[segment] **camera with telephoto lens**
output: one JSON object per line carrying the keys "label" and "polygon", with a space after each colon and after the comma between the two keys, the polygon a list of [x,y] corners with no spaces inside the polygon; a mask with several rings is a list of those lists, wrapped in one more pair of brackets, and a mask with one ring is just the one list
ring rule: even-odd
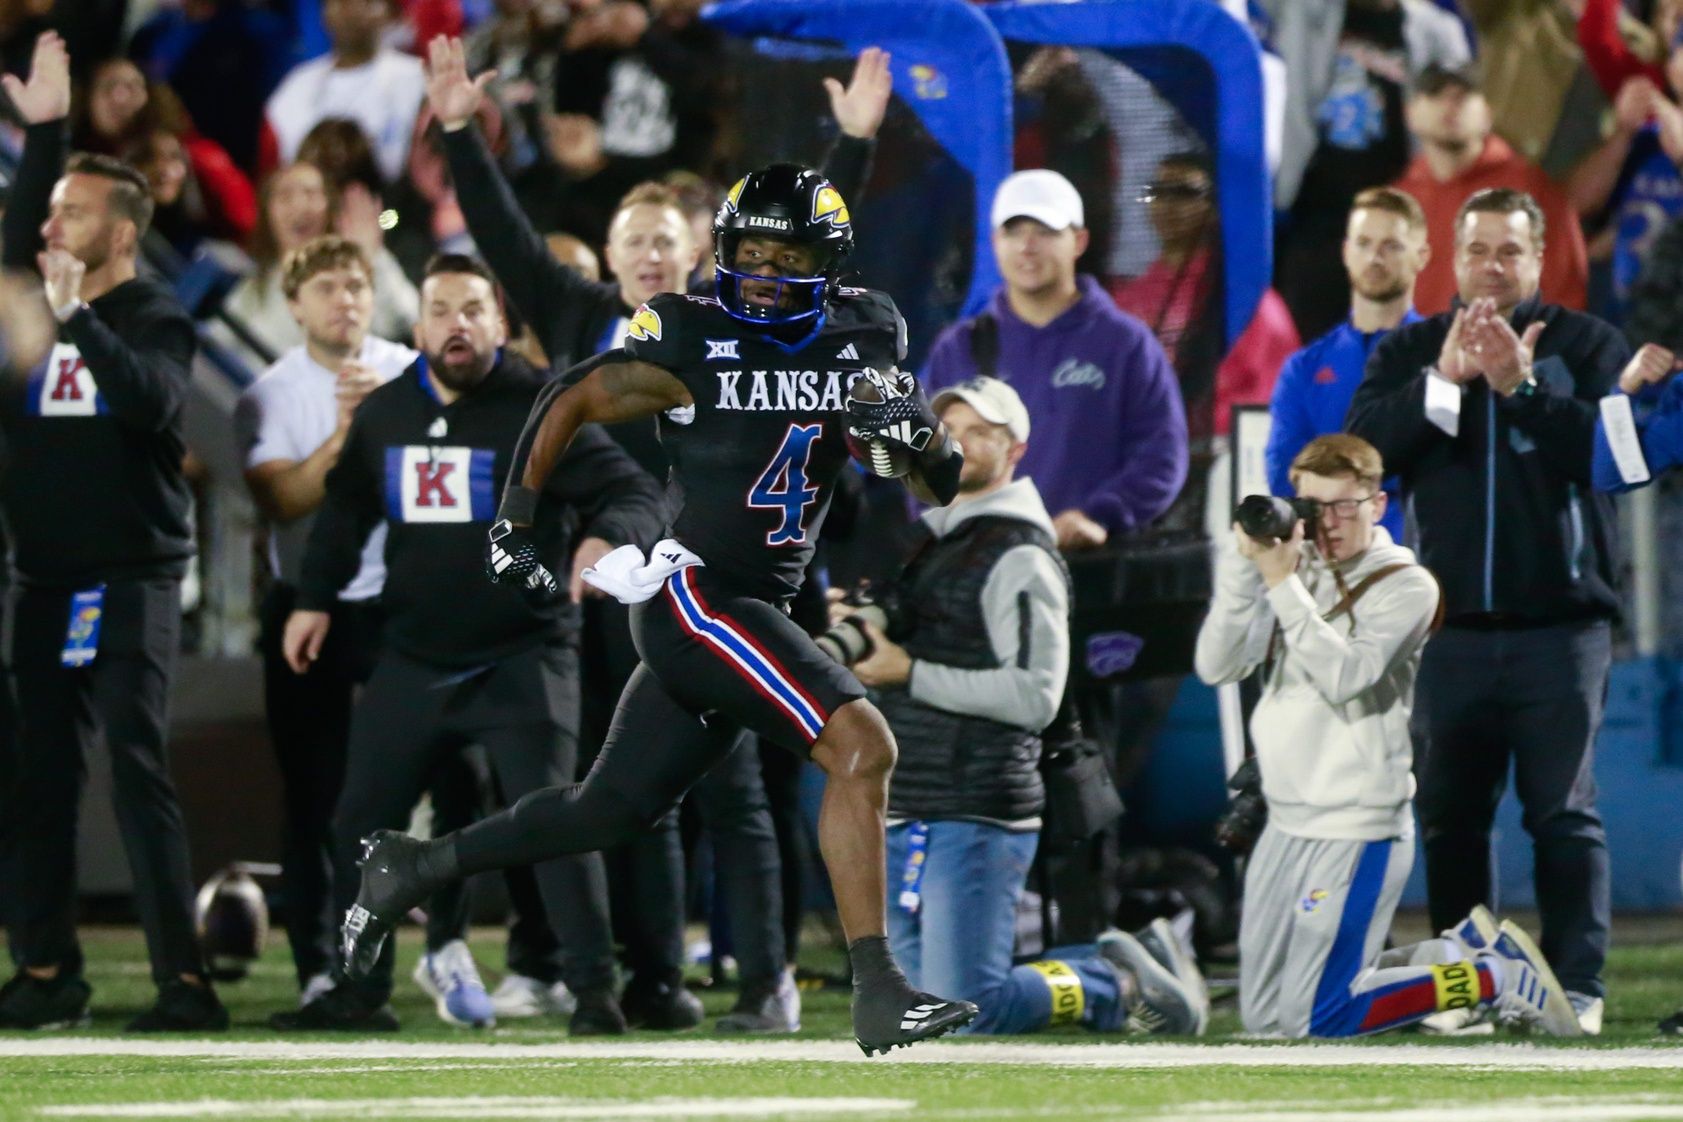
{"label": "camera with telephoto lens", "polygon": [[1267,495],[1251,495],[1244,498],[1235,509],[1233,519],[1247,536],[1253,539],[1286,539],[1291,537],[1297,522],[1306,521],[1311,530],[1318,525],[1321,515],[1321,504],[1316,500],[1301,498],[1290,499]]}
{"label": "camera with telephoto lens", "polygon": [[903,609],[897,589],[891,586],[876,588],[862,586],[848,592],[840,601],[854,611],[814,640],[819,648],[840,664],[848,667],[870,655],[875,647],[864,627],[866,623],[876,626],[890,639],[898,642],[909,632],[908,615]]}

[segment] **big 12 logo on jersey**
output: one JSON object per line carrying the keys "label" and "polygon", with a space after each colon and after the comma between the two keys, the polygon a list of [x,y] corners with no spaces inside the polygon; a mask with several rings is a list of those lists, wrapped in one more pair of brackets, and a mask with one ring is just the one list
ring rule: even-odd
{"label": "big 12 logo on jersey", "polygon": [[387,448],[386,481],[388,517],[395,521],[410,523],[456,523],[492,521],[495,511],[494,450],[455,446],[424,446],[408,445]]}

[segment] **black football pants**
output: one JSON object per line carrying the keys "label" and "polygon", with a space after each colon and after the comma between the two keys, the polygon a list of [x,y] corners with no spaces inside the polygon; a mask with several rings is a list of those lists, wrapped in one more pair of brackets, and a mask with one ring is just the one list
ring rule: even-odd
{"label": "black football pants", "polygon": [[[745,983],[769,982],[785,963],[781,866],[776,838],[753,736],[743,733],[729,755],[696,784],[688,795],[709,831],[716,856],[716,876],[727,911],[741,980]],[[617,935],[625,949],[627,964],[636,979],[671,985],[679,981],[683,964],[684,855],[675,807],[628,843],[605,852]],[[587,769],[594,761],[612,723],[618,701],[639,660],[630,632],[629,610],[615,600],[586,601],[585,691],[581,722]]]}
{"label": "black football pants", "polygon": [[8,815],[17,840],[11,865],[16,879],[10,917],[14,947],[24,966],[55,967],[75,975],[82,970],[82,957],[75,930],[77,820],[89,753],[102,726],[111,760],[114,805],[133,881],[135,904],[145,933],[153,978],[159,985],[183,974],[203,974],[203,962],[194,929],[188,843],[180,805],[169,772],[166,749],[169,690],[177,659],[180,624],[180,583],[173,579],[111,581],[106,587],[96,657],[89,666],[71,669],[62,665],[72,591],[27,587],[15,592],[12,658],[19,699],[19,734],[15,777]]}
{"label": "black football pants", "polygon": [[[577,655],[567,647],[548,647],[523,653],[468,672],[421,663],[388,649],[383,653],[353,713],[344,787],[334,816],[335,886],[339,915],[353,903],[360,879],[356,866],[362,837],[377,829],[403,829],[417,800],[439,774],[440,765],[474,743],[483,748],[505,797],[516,800],[531,792],[572,783],[576,765]],[[602,864],[597,853],[581,853],[542,862],[534,869],[548,919],[562,946],[562,978],[575,993],[611,987],[613,966]],[[375,971],[362,985],[379,997],[390,993],[394,941],[389,942]]]}

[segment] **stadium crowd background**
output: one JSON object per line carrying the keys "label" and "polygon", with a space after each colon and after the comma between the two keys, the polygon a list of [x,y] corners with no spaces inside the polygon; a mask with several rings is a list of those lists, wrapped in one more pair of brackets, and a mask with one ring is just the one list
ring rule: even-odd
{"label": "stadium crowd background", "polygon": [[[239,479],[232,402],[298,335],[278,282],[284,255],[313,236],[337,230],[375,262],[374,335],[406,342],[417,317],[417,284],[434,253],[475,251],[444,160],[442,134],[427,112],[421,54],[435,34],[464,36],[470,70],[498,69],[479,126],[518,201],[559,259],[588,277],[609,276],[608,222],[628,188],[653,178],[672,185],[702,242],[726,184],[771,155],[817,161],[836,131],[819,78],[846,79],[850,65],[832,51],[819,63],[764,53],[702,20],[697,0],[9,0],[0,7],[0,59],[8,73],[25,74],[36,35],[51,28],[66,37],[73,68],[72,147],[122,157],[147,175],[158,205],[144,259],[167,278],[204,328],[188,440],[200,552],[184,598],[183,652],[196,658],[177,720],[194,728],[178,757],[197,869],[278,852],[278,815],[244,764],[206,746],[234,739],[242,753],[261,752],[261,729],[242,720],[260,691],[252,674],[232,668],[256,646],[266,532]],[[1530,190],[1549,218],[1544,298],[1603,317],[1639,343],[1683,344],[1676,251],[1683,234],[1683,4],[1670,0],[1228,0],[1222,6],[1262,44],[1275,277],[1247,326],[1223,323],[1214,158],[1194,130],[1136,74],[1097,51],[1012,45],[1016,167],[1060,170],[1082,193],[1090,241],[1079,267],[1157,337],[1179,375],[1194,470],[1183,498],[1139,538],[1204,526],[1206,487],[1227,519],[1221,471],[1233,406],[1267,404],[1286,356],[1346,318],[1350,287],[1338,253],[1350,204],[1362,190],[1394,183],[1417,194],[1432,230],[1433,260],[1416,296],[1422,315],[1444,310],[1452,294],[1443,230],[1467,193],[1495,185]],[[914,368],[965,303],[976,223],[966,181],[897,99],[880,138],[864,196],[892,220],[860,225],[864,281],[889,289],[907,315]],[[1098,867],[1145,912],[1168,889],[1220,913],[1206,851],[1178,849],[1126,826]],[[1128,718],[1109,730],[1114,780],[1125,786],[1151,766],[1152,736],[1179,685],[1135,683]],[[897,501],[865,502],[866,527],[830,546],[828,576],[837,588],[880,574],[894,553],[880,544],[907,521]],[[1683,644],[1683,590],[1670,566],[1635,575],[1658,592],[1660,650]],[[1683,535],[1683,501],[1658,488],[1657,556]],[[1449,168],[1425,150],[1447,138],[1472,143],[1475,158]],[[253,815],[194,813],[196,787]],[[9,338],[27,354],[30,317],[15,311]],[[23,131],[8,120],[0,139],[14,164]],[[541,359],[534,332],[514,325],[525,348]],[[1215,0],[1155,0],[1166,7],[1200,8]]]}

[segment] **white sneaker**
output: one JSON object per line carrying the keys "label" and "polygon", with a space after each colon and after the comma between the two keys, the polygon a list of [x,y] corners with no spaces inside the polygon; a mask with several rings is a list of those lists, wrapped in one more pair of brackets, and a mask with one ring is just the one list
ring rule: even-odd
{"label": "white sneaker", "polygon": [[423,953],[412,976],[420,988],[435,1000],[435,1007],[440,1018],[450,1024],[466,1027],[485,1028],[494,1026],[496,1014],[466,942],[459,939],[450,942],[435,952]]}
{"label": "white sneaker", "polygon": [[1489,952],[1499,937],[1500,928],[1493,914],[1484,905],[1476,905],[1467,917],[1454,927],[1442,933],[1442,938],[1453,944],[1463,957],[1470,960],[1480,953]]}
{"label": "white sneaker", "polygon": [[[1460,957],[1470,961],[1481,955],[1490,953],[1499,936],[1499,925],[1490,911],[1482,905],[1476,905],[1462,922],[1442,933],[1442,937]],[[1457,1036],[1494,1034],[1495,1026],[1484,1006],[1441,1011],[1423,1019],[1419,1024],[1420,1031],[1432,1035]]]}
{"label": "white sneaker", "polygon": [[303,1008],[333,988],[334,983],[330,974],[323,972],[314,975],[308,979],[301,991],[299,1001],[299,1008]]}
{"label": "white sneaker", "polygon": [[758,1034],[792,1034],[800,1030],[801,997],[791,969],[785,969],[779,976],[776,988],[768,992],[753,993],[745,989],[734,1008],[717,1022],[719,1032]]}
{"label": "white sneaker", "polygon": [[549,1015],[566,1017],[571,1015],[577,1007],[577,999],[562,981],[548,986],[537,978],[509,973],[490,995],[490,1001],[497,1017],[526,1018]]}
{"label": "white sneaker", "polygon": [[1584,1035],[1597,1036],[1602,1033],[1605,1005],[1604,999],[1587,994],[1567,990],[1567,997],[1575,1012],[1581,1029]]}
{"label": "white sneaker", "polygon": [[1207,983],[1197,966],[1194,950],[1178,935],[1168,919],[1158,917],[1147,927],[1134,934],[1139,942],[1158,963],[1171,971],[1193,997],[1195,1016],[1192,1034],[1203,1035],[1207,1029],[1210,1007]]}
{"label": "white sneaker", "polygon": [[1095,943],[1098,955],[1112,966],[1118,978],[1126,1013],[1125,1028],[1131,1032],[1145,1034],[1194,1035],[1197,1029],[1199,996],[1195,990],[1158,962],[1132,934],[1112,929],[1100,934]]}
{"label": "white sneaker", "polygon": [[1495,959],[1500,978],[1495,1004],[1498,1020],[1505,1025],[1535,1027],[1550,1035],[1567,1037],[1583,1035],[1577,1015],[1552,969],[1527,933],[1511,921],[1504,921],[1499,928],[1499,935],[1492,947],[1491,957]]}
{"label": "white sneaker", "polygon": [[1495,1024],[1490,1020],[1485,1006],[1447,1010],[1432,1014],[1419,1022],[1421,1032],[1431,1035],[1456,1036],[1490,1035],[1495,1033]]}

